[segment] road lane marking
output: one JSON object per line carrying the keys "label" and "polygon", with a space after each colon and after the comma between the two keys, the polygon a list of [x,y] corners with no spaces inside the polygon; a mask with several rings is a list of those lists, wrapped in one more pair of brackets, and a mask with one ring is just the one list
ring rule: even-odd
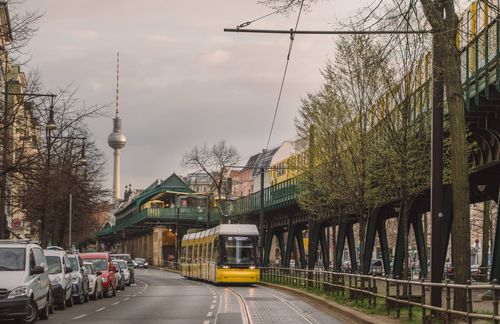
{"label": "road lane marking", "polygon": [[126,301],[130,299],[130,297],[129,299],[128,297],[123,300],[124,301]]}
{"label": "road lane marking", "polygon": [[105,309],[107,307],[103,307],[98,309],[94,312],[99,312]]}
{"label": "road lane marking", "polygon": [[88,315],[89,314],[82,314],[84,315],[77,316],[71,319],[76,320],[82,318]]}
{"label": "road lane marking", "polygon": [[136,294],[135,294],[131,297],[136,297],[138,295]]}
{"label": "road lane marking", "polygon": [[121,302],[119,301],[116,302],[111,305],[117,305]]}
{"label": "road lane marking", "polygon": [[210,307],[210,309],[214,309],[215,307],[215,305],[213,303]]}
{"label": "road lane marking", "polygon": [[211,317],[213,313],[213,311],[212,313],[211,311],[207,313],[207,317]]}
{"label": "road lane marking", "polygon": [[208,320],[206,320],[202,323],[204,324],[208,324],[211,322]]}

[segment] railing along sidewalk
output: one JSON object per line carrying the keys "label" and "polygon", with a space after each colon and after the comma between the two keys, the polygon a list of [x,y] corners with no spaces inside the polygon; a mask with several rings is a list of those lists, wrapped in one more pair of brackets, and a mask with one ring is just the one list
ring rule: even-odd
{"label": "railing along sidewalk", "polygon": [[[495,324],[500,322],[499,309],[500,286],[496,281],[488,284],[484,283],[473,284],[469,281],[466,285],[452,283],[448,280],[443,283],[433,283],[422,280],[401,279],[372,275],[327,271],[316,269],[312,270],[297,268],[286,268],[272,267],[270,268],[261,268],[261,277],[263,281],[286,285],[297,286],[303,288],[316,290],[330,296],[337,295],[344,296],[347,292],[350,299],[367,300],[369,305],[376,306],[378,297],[385,301],[387,315],[395,308],[398,319],[403,308],[408,309],[408,318],[412,320],[414,307],[420,307],[422,311],[422,322],[426,321],[430,311],[440,313],[445,321],[450,323],[456,318],[465,318],[469,324],[474,320],[492,320]],[[489,305],[489,309],[473,309],[473,293],[491,291],[493,296],[491,301],[480,301]],[[427,301],[430,297],[430,287],[440,287],[444,292],[444,301],[441,307],[432,306]],[[467,311],[453,310],[452,305],[453,294],[459,290],[465,290]]]}

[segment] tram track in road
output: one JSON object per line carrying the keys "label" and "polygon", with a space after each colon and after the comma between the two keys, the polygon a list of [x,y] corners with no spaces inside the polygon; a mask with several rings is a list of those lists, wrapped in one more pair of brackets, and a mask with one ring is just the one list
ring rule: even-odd
{"label": "tram track in road", "polygon": [[227,287],[223,289],[231,292],[237,297],[240,304],[241,311],[243,324],[253,324],[248,306],[243,296],[235,290],[231,288]]}

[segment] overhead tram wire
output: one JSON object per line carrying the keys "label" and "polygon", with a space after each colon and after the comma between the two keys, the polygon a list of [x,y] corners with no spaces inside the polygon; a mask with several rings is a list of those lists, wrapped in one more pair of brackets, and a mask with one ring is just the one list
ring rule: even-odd
{"label": "overhead tram wire", "polygon": [[294,29],[290,29],[289,34],[290,32],[290,40],[289,49],[287,55],[286,62],[281,83],[276,105],[273,116],[272,122],[267,141],[265,151],[268,150],[273,131],[280,102],[282,94],[284,84],[286,77],[291,54],[293,47],[293,43],[295,38],[294,31],[297,30],[298,25],[301,15],[303,7],[304,0],[302,0],[296,21]]}

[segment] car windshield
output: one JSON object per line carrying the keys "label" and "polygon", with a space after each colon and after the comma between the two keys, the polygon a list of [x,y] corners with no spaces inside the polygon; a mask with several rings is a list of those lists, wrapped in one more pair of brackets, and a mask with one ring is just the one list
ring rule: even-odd
{"label": "car windshield", "polygon": [[92,262],[94,265],[96,271],[107,271],[108,265],[107,260],[105,259],[87,259],[87,261]]}
{"label": "car windshield", "polygon": [[78,271],[79,267],[78,266],[78,262],[76,258],[77,257],[72,256],[68,256],[68,257],[70,264],[71,267],[73,271],[74,272]]}
{"label": "car windshield", "polygon": [[118,261],[117,263],[121,271],[122,270],[127,269],[127,266],[125,262],[123,261]]}
{"label": "car windshield", "polygon": [[48,267],[47,273],[50,274],[55,274],[60,273],[62,272],[62,268],[60,258],[57,256],[46,256]]}
{"label": "car windshield", "polygon": [[84,264],[85,268],[87,272],[87,273],[92,274],[93,274],[93,270],[91,265],[89,264]]}
{"label": "car windshield", "polygon": [[1,247],[0,250],[0,271],[23,271],[25,268],[25,254],[26,252],[24,248],[10,248],[12,247],[7,248]]}

